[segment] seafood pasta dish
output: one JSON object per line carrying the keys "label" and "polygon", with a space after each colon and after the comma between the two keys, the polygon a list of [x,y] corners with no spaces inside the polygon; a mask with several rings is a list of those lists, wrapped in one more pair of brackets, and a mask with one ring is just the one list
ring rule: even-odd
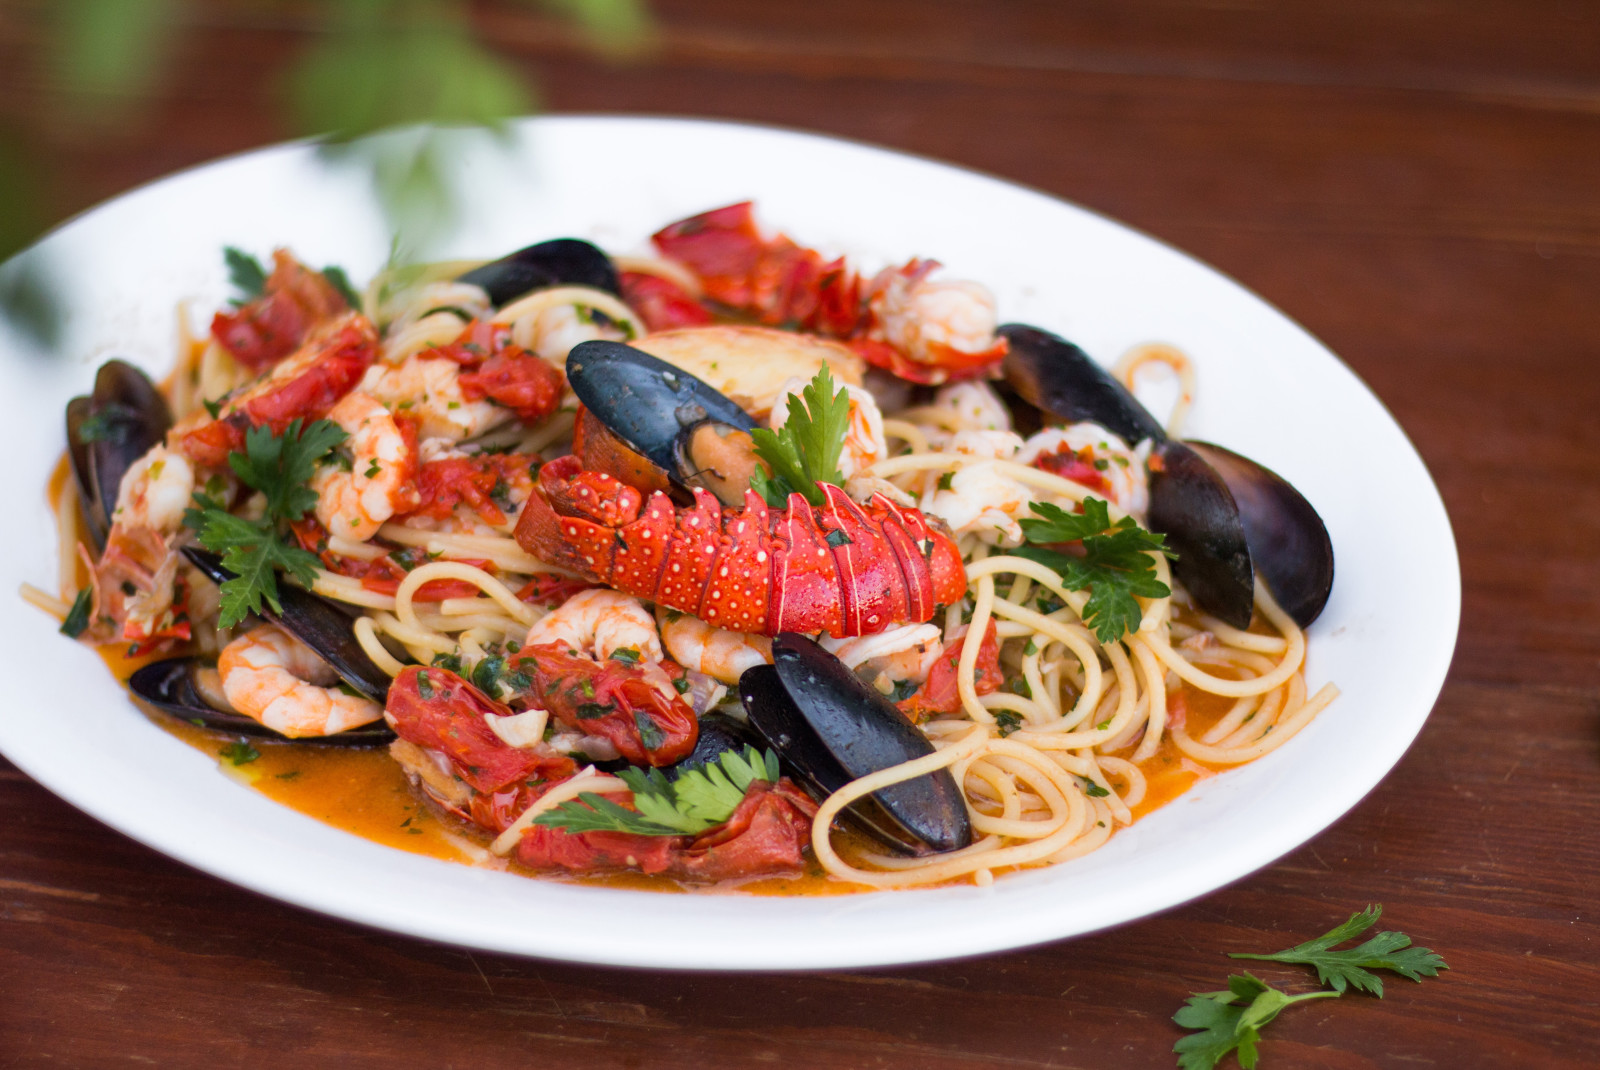
{"label": "seafood pasta dish", "polygon": [[[635,886],[736,888],[784,878],[801,891],[970,883],[1083,855],[1189,784],[1282,746],[1334,699],[1332,684],[1308,695],[1305,630],[1324,608],[1334,576],[1331,543],[1312,505],[1274,472],[1223,447],[1180,436],[1197,378],[1185,354],[1167,345],[1140,345],[1107,370],[1064,337],[1001,319],[992,293],[917,257],[873,271],[761,228],[747,202],[665,225],[642,256],[613,255],[574,237],[546,240],[494,261],[388,266],[358,292],[341,270],[300,264],[290,251],[224,251],[236,297],[199,337],[182,325],[177,366],[163,384],[114,359],[67,409],[68,473],[52,491],[62,541],[59,592],[23,589],[71,638],[100,647],[143,708],[239,769],[269,753],[381,764],[414,814],[446,829],[463,861],[549,876],[635,880]],[[1179,402],[1163,424],[1131,392],[1143,371],[1177,378]]]}

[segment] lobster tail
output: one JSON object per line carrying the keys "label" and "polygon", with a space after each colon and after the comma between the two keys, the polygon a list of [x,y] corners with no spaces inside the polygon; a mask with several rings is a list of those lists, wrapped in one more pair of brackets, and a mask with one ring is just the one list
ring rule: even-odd
{"label": "lobster tail", "polygon": [[960,600],[966,588],[958,550],[946,534],[932,529],[918,510],[900,507],[880,495],[860,506],[834,485],[822,485],[827,503],[814,507],[796,493],[782,509],[771,509],[759,495],[749,491],[740,510],[721,506],[710,493],[696,489],[694,506],[678,507],[662,492],[647,497],[609,475],[583,470],[577,457],[565,457],[544,466],[515,532],[518,543],[537,557],[623,591],[696,616],[719,628],[768,634],[827,632],[837,637],[871,634],[900,623],[928,621],[939,606]]}

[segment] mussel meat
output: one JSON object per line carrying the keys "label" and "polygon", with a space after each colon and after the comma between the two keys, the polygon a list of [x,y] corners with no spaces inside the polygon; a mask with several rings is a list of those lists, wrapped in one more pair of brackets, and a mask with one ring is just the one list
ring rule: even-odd
{"label": "mussel meat", "polygon": [[137,460],[162,441],[173,423],[168,406],[160,392],[141,370],[121,360],[110,360],[99,368],[92,394],[71,399],[66,410],[66,429],[70,463],[79,489],[88,530],[97,550],[103,550],[124,474]]}
{"label": "mussel meat", "polygon": [[538,243],[464,273],[456,280],[483,288],[494,306],[499,307],[531,291],[561,285],[582,285],[620,296],[619,280],[615,267],[605,253],[591,243],[580,239],[564,238]]}
{"label": "mussel meat", "polygon": [[[895,707],[814,641],[794,633],[783,633],[773,640],[774,664],[753,667],[742,675],[738,689],[751,725],[779,756],[782,767],[819,800],[862,776],[935,752],[927,738]],[[955,850],[971,844],[972,832],[962,792],[947,768],[878,790],[844,810],[860,828],[902,853],[925,854]]]}
{"label": "mussel meat", "polygon": [[1066,422],[1094,421],[1133,445],[1147,438],[1153,443],[1149,488],[1151,530],[1165,534],[1177,555],[1172,571],[1203,608],[1234,627],[1248,628],[1253,612],[1254,578],[1258,572],[1278,603],[1303,628],[1319,616],[1331,592],[1334,568],[1333,548],[1324,523],[1304,496],[1271,470],[1222,447],[1198,441],[1177,442],[1123,386],[1079,347],[1049,332],[1019,323],[999,328],[1011,347],[1003,365],[1008,384],[1028,403]]}

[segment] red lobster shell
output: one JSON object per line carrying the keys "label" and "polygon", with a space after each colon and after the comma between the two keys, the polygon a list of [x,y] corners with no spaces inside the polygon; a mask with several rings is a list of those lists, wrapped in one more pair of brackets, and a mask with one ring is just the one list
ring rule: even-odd
{"label": "red lobster shell", "polygon": [[545,465],[514,533],[519,544],[533,555],[615,588],[697,616],[711,625],[736,631],[765,633],[826,631],[836,637],[873,634],[899,623],[927,621],[939,607],[962,599],[967,584],[958,549],[948,535],[934,529],[917,509],[901,507],[879,494],[860,506],[836,486],[822,485],[828,504],[813,507],[799,494],[791,495],[785,509],[771,509],[759,495],[747,491],[743,510],[724,508],[712,494],[696,488],[694,506],[677,508],[665,493],[644,494],[609,475],[583,470],[577,457],[567,456]]}

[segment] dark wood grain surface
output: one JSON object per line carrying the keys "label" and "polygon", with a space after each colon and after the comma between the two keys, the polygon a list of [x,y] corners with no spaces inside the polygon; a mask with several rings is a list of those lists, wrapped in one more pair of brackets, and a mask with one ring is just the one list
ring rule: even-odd
{"label": "dark wood grain surface", "polygon": [[[994,2],[660,0],[661,49],[629,67],[600,63],[512,4],[483,4],[483,26],[539,74],[550,109],[718,116],[784,124],[863,139],[980,168],[1086,204],[1194,253],[1265,296],[1324,340],[1369,383],[1410,434],[1440,485],[1457,533],[1465,584],[1461,639],[1449,681],[1421,738],[1392,775],[1346,818],[1306,846],[1237,885],[1156,918],[1088,938],[953,964],[823,975],[712,976],[597,969],[468,952],[335,922],[225,885],[109,832],[0,761],[0,1066],[1077,1067],[1170,1067],[1174,1011],[1191,990],[1217,988],[1231,966],[1223,952],[1283,946],[1319,932],[1368,901],[1452,964],[1440,980],[1291,1009],[1266,1033],[1264,1067],[1592,1067],[1600,1056],[1600,364],[1600,9],[1593,2],[1149,0]],[[173,169],[282,137],[270,107],[276,68],[307,31],[265,4],[209,9],[148,115],[91,141],[37,133],[59,212],[70,212]],[[4,115],[27,117],[46,95],[22,34],[0,27]],[[1303,974],[1262,964],[1264,977],[1300,984]]]}

